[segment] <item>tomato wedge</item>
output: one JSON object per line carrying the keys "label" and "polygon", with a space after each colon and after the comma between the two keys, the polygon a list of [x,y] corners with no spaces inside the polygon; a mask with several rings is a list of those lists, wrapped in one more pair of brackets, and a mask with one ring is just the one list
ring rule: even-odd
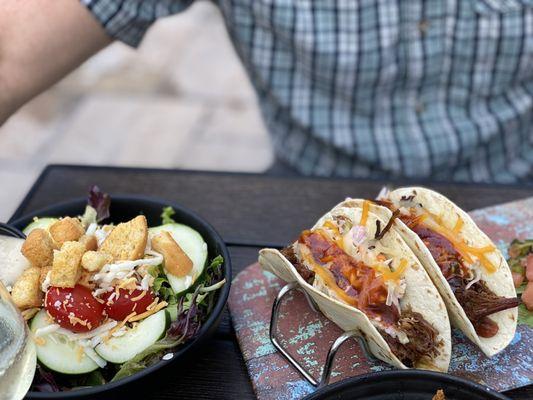
{"label": "tomato wedge", "polygon": [[104,319],[104,307],[92,294],[91,290],[81,285],[77,285],[73,288],[68,288],[50,287],[47,292],[45,298],[45,308],[54,321],[62,327],[76,333],[85,332],[92,330],[99,326]]}
{"label": "tomato wedge", "polygon": [[118,297],[115,290],[104,295],[103,298],[105,302],[104,306],[106,312],[109,317],[115,320],[120,321],[124,319],[134,311],[138,314],[145,312],[148,306],[154,301],[155,297],[151,291],[146,291],[135,289],[131,291],[126,289],[118,289]]}

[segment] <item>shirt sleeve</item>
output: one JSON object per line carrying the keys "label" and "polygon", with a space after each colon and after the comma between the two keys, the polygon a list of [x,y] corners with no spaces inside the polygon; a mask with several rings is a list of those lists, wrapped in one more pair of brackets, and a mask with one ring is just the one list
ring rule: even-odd
{"label": "shirt sleeve", "polygon": [[182,11],[188,7],[194,0],[80,0],[88,9],[111,37],[134,47],[138,46],[149,27],[158,19]]}

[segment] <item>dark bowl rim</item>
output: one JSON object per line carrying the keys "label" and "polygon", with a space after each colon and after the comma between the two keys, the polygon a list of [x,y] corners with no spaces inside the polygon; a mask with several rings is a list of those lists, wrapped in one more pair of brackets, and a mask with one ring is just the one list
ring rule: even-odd
{"label": "dark bowl rim", "polygon": [[[231,261],[229,251],[221,236],[210,223],[193,211],[176,203],[149,196],[120,194],[110,194],[111,201],[135,201],[147,203],[161,207],[171,206],[179,214],[186,215],[202,226],[218,245],[224,258],[223,269],[226,282],[222,288],[214,308],[197,336],[176,350],[170,360],[162,360],[151,366],[128,377],[102,385],[69,391],[57,392],[28,392],[25,398],[47,399],[85,397],[100,394],[128,384],[147,376],[165,366],[175,362],[188,353],[190,348],[200,341],[208,334],[211,327],[218,323],[219,319],[225,308],[229,295],[231,284]],[[70,207],[79,203],[82,207],[87,201],[87,197],[76,197],[71,199],[56,203],[25,214],[9,222],[9,224],[21,229],[21,224],[28,223],[36,216],[55,216],[50,214],[53,210]]]}
{"label": "dark bowl rim", "polygon": [[[444,384],[449,383],[457,384],[462,388],[474,393],[493,396],[490,398],[501,400],[511,400],[510,398],[487,386],[482,385],[471,380],[446,373],[425,370],[413,369],[406,369],[404,370],[395,370],[375,372],[369,373],[348,378],[328,385],[319,389],[314,392],[307,395],[303,400],[319,400],[324,396],[330,394],[335,394],[339,391],[351,386],[364,384],[369,381],[377,379],[384,380],[383,384],[387,384],[387,381],[405,379],[406,377],[411,378],[418,378],[426,381],[430,380],[435,382],[439,381]],[[447,388],[443,387],[444,391]]]}

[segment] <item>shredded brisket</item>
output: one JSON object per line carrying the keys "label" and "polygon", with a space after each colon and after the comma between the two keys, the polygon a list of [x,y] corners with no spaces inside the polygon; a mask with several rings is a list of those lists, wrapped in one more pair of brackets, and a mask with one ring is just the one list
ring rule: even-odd
{"label": "shredded brisket", "polygon": [[387,208],[391,210],[391,212],[394,208],[392,201],[391,201],[387,199],[382,199],[380,200],[373,200],[373,202],[379,205]]}
{"label": "shredded brisket", "polygon": [[340,263],[333,263],[330,270],[336,282],[337,286],[350,296],[355,297],[357,296],[357,292],[351,285],[350,281],[343,275],[341,270],[343,265]]}
{"label": "shredded brisket", "polygon": [[491,291],[483,281],[478,281],[466,289],[467,281],[459,276],[452,276],[448,281],[458,301],[463,308],[467,316],[474,326],[478,334],[483,337],[493,337],[498,331],[498,325],[487,317],[494,313],[518,306],[521,301],[517,298],[507,298],[498,296]]}
{"label": "shredded brisket", "polygon": [[304,265],[300,263],[291,245],[289,245],[281,250],[282,255],[292,264],[300,275],[307,282],[311,284],[314,278],[315,273],[309,269]]}
{"label": "shredded brisket", "polygon": [[468,270],[463,263],[463,259],[453,246],[448,239],[424,226],[418,225],[411,228],[421,239],[428,248],[444,276],[450,285],[459,303],[463,308],[467,316],[472,323],[479,336],[486,338],[492,337],[498,333],[499,328],[497,324],[487,316],[497,312],[518,306],[520,301],[518,298],[507,298],[498,296],[491,291],[483,281],[478,281],[466,289],[468,282],[465,278]]}
{"label": "shredded brisket", "polygon": [[409,340],[407,344],[402,344],[398,339],[381,330],[380,333],[388,344],[394,354],[408,367],[413,367],[423,357],[428,357],[433,358],[439,354],[437,339],[438,334],[437,330],[428,323],[420,313],[407,310],[402,312],[402,315],[398,322],[399,329],[406,333]]}
{"label": "shredded brisket", "polygon": [[[363,311],[370,316],[379,316],[383,323],[395,327],[406,334],[409,342],[405,344],[383,331],[381,333],[395,355],[407,366],[412,367],[423,357],[428,357],[432,358],[438,354],[437,343],[438,332],[419,313],[408,310],[403,311],[401,316],[397,307],[374,303],[365,304]],[[351,266],[352,260],[338,248],[330,245],[321,235],[313,234],[309,235],[303,235],[299,238],[300,242],[312,249],[314,257],[319,260],[331,257],[331,265],[329,269],[335,279],[337,285],[349,295],[355,297],[359,294],[358,289],[354,288],[343,272],[344,269]],[[310,283],[314,280],[315,274],[299,261],[292,246],[288,246],[280,251],[294,266],[303,279]],[[355,269],[364,269],[364,265],[354,266]]]}

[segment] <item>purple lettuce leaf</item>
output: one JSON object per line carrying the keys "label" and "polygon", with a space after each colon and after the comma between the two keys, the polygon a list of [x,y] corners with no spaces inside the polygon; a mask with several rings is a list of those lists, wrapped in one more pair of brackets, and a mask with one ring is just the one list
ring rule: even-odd
{"label": "purple lettuce leaf", "polygon": [[53,373],[47,371],[37,363],[34,379],[32,386],[32,390],[40,392],[57,392],[61,391],[61,390],[54,377]]}
{"label": "purple lettuce leaf", "polygon": [[109,212],[110,204],[111,200],[109,195],[101,190],[97,185],[93,185],[90,189],[88,197],[88,204],[96,210],[97,214],[96,221],[100,222],[104,220],[110,216],[110,210]]}

